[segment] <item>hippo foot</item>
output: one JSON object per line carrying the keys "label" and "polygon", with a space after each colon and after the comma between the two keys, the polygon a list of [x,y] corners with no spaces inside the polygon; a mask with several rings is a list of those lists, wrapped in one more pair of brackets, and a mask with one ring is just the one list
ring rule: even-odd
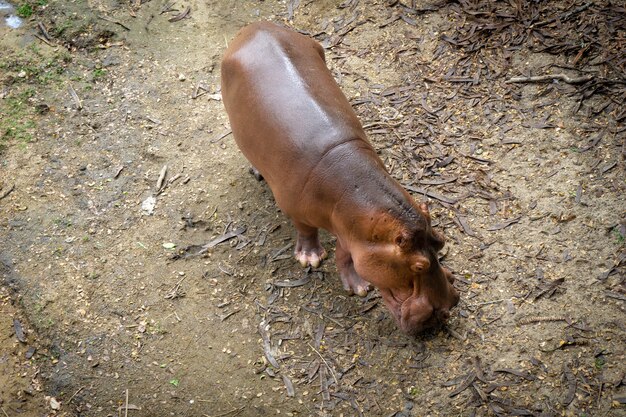
{"label": "hippo foot", "polygon": [[294,254],[299,263],[304,267],[311,266],[314,268],[320,267],[321,261],[327,257],[327,252],[321,247],[321,251],[309,252],[301,251]]}
{"label": "hippo foot", "polygon": [[339,272],[343,286],[346,291],[351,294],[355,294],[361,297],[367,296],[368,291],[372,289],[371,284],[361,278],[356,272],[352,266],[347,266],[349,267],[340,268]]}
{"label": "hippo foot", "polygon": [[323,259],[327,258],[327,252],[320,244],[316,228],[314,233],[305,234],[299,231],[295,252],[295,257],[302,266],[303,267],[311,266],[315,268],[319,267]]}

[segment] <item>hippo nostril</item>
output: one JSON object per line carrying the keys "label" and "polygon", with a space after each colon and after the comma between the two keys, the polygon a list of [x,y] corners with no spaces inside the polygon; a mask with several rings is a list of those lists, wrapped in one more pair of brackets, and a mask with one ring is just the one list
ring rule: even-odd
{"label": "hippo nostril", "polygon": [[440,309],[437,313],[438,318],[439,322],[444,323],[450,318],[450,313],[448,309]]}

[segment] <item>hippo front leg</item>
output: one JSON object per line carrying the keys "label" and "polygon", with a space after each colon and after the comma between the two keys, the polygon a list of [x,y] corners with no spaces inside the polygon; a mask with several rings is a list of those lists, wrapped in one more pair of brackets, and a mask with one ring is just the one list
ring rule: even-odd
{"label": "hippo front leg", "polygon": [[327,253],[320,243],[318,233],[318,229],[298,222],[294,222],[294,226],[296,227],[298,233],[295,251],[295,257],[304,268],[309,265],[315,268],[319,267],[321,261],[327,257]]}
{"label": "hippo front leg", "polygon": [[351,254],[344,248],[342,246],[339,240],[337,240],[336,247],[336,263],[344,288],[351,294],[356,294],[362,297],[366,296],[368,292],[371,288],[371,284],[361,278],[355,270]]}

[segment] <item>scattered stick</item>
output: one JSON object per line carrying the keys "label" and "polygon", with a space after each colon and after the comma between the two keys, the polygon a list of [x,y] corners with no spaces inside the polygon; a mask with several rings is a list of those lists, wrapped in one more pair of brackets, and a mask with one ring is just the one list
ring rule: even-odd
{"label": "scattered stick", "polygon": [[529,372],[510,368],[501,368],[499,369],[495,369],[494,372],[504,373],[508,373],[525,379],[529,381],[533,381],[537,379],[536,377]]}
{"label": "scattered stick", "polygon": [[271,351],[271,345],[270,336],[265,329],[265,322],[261,322],[259,325],[259,332],[262,338],[265,356],[268,361],[274,368],[279,369],[280,365],[274,357]]}
{"label": "scattered stick", "polygon": [[246,231],[246,227],[241,226],[233,231],[226,233],[214,239],[203,246],[204,251],[213,247],[220,243],[231,239],[242,234]]}
{"label": "scattered stick", "polygon": [[124,168],[124,166],[121,166],[116,172],[113,177],[115,179],[117,179]]}
{"label": "scattered stick", "polygon": [[15,184],[12,184],[7,190],[3,191],[0,195],[0,200],[1,200],[8,196],[15,188]]}
{"label": "scattered stick", "polygon": [[561,316],[538,316],[534,317],[527,317],[520,320],[519,323],[520,325],[524,325],[536,323],[545,322],[567,321],[569,320],[565,317]]}
{"label": "scattered stick", "polygon": [[447,396],[450,398],[452,398],[459,394],[468,388],[469,388],[476,379],[476,371],[473,370],[468,373],[466,377],[460,385]]}
{"label": "scattered stick", "polygon": [[178,10],[173,8],[175,2],[169,2],[171,3],[166,3],[163,7],[160,12],[160,14],[168,13],[169,12],[176,11]]}
{"label": "scattered stick", "polygon": [[78,110],[82,110],[83,108],[83,106],[82,102],[77,93],[71,84],[69,84],[68,89],[69,92],[76,105]]}
{"label": "scattered stick", "polygon": [[[241,413],[245,408],[245,406],[241,406],[243,407],[238,408],[219,414],[215,415],[215,417],[223,417],[233,414],[231,415],[235,416]],[[209,416],[205,414],[204,414],[204,416]]]}
{"label": "scattered stick", "polygon": [[460,341],[464,341],[467,339],[466,336],[463,335],[452,329],[448,327],[445,328],[445,329],[451,336]]}
{"label": "scattered stick", "polygon": [[566,83],[571,84],[579,84],[587,82],[593,79],[595,77],[590,75],[572,78],[565,74],[561,73],[559,74],[550,74],[537,76],[521,77],[514,77],[504,82],[508,84],[513,83],[528,83],[550,81],[556,80],[560,80]]}
{"label": "scattered stick", "polygon": [[565,398],[561,401],[563,406],[567,406],[574,400],[577,386],[576,378],[567,364],[563,364],[563,374],[568,385],[568,389]]}
{"label": "scattered stick", "polygon": [[129,416],[128,415],[128,411],[129,397],[129,391],[127,388],[125,394],[125,417]]}
{"label": "scattered stick", "polygon": [[182,283],[186,277],[186,275],[179,280],[176,284],[164,297],[166,299],[172,299],[180,297],[184,296],[184,292],[180,291],[180,288]]}
{"label": "scattered stick", "polygon": [[50,41],[50,36],[46,28],[42,22],[37,22],[39,28],[42,34],[46,41]]}
{"label": "scattered stick", "polygon": [[569,20],[572,16],[581,12],[589,8],[594,2],[589,2],[581,6],[572,10],[562,14],[558,17],[553,18],[542,21],[535,24],[531,25],[531,28],[540,27],[557,21],[563,22]]}
{"label": "scattered stick", "polygon": [[294,397],[295,395],[295,390],[292,382],[286,375],[282,375],[282,378],[286,388],[288,397]]}
{"label": "scattered stick", "polygon": [[38,34],[34,34],[35,37],[48,45],[52,45],[49,41],[42,36]]}
{"label": "scattered stick", "polygon": [[456,222],[460,225],[463,232],[469,236],[476,237],[474,238],[479,238],[477,234],[472,230],[467,221],[465,217],[457,213],[455,217]]}
{"label": "scattered stick", "polygon": [[623,301],[626,301],[626,296],[623,295],[615,292],[610,291],[606,290],[604,294],[608,297]]}
{"label": "scattered stick", "polygon": [[160,191],[163,185],[164,180],[167,173],[167,165],[164,165],[161,170],[157,181],[156,188],[159,192]]}
{"label": "scattered stick", "polygon": [[188,15],[190,12],[190,6],[187,6],[185,10],[179,14],[168,19],[169,22],[176,22],[181,20],[188,16]]}
{"label": "scattered stick", "polygon": [[[193,99],[195,99],[203,95],[208,93],[210,91],[203,83],[199,83],[194,90],[194,91],[191,97]],[[202,89],[202,93],[201,91]]]}
{"label": "scattered stick", "polygon": [[[311,275],[307,275],[302,278],[297,280],[287,281],[277,281],[272,283],[274,286],[279,287],[293,288],[305,285],[311,280]],[[291,258],[291,255],[289,255],[289,258]]]}
{"label": "scattered stick", "polygon": [[226,315],[219,316],[220,320],[221,321],[223,322],[224,321],[235,314],[241,311],[242,310],[234,310],[234,311],[224,314]]}
{"label": "scattered stick", "polygon": [[480,303],[467,305],[467,308],[472,308],[477,307],[494,304],[497,304],[505,301],[509,299],[506,298],[501,299],[483,302]]}
{"label": "scattered stick", "polygon": [[339,384],[338,381],[338,380],[333,370],[325,359],[318,350],[314,348],[311,344],[307,342],[308,346],[317,353],[317,354],[322,360],[331,374],[337,385]]}
{"label": "scattered stick", "polygon": [[76,395],[80,393],[85,387],[83,387],[85,386],[81,387],[69,398],[67,402],[68,404],[74,399]]}
{"label": "scattered stick", "polygon": [[216,138],[212,139],[210,142],[210,143],[214,143],[218,142],[224,138],[232,133],[232,130],[228,130]]}
{"label": "scattered stick", "polygon": [[14,332],[16,337],[18,341],[22,343],[26,343],[27,341],[22,325],[18,319],[14,318],[13,321]]}
{"label": "scattered stick", "polygon": [[517,218],[510,219],[503,222],[491,226],[486,229],[488,231],[494,231],[503,229],[511,225],[519,222],[521,218],[522,217],[515,217]]}
{"label": "scattered stick", "polygon": [[119,21],[115,20],[103,15],[99,15],[98,18],[116,24],[120,26],[126,30],[128,31],[132,30],[130,28]]}
{"label": "scattered stick", "polygon": [[455,199],[447,197],[438,193],[434,192],[418,187],[409,186],[405,186],[406,189],[413,192],[424,195],[429,197],[440,201],[444,203],[452,205],[458,202],[458,199]]}

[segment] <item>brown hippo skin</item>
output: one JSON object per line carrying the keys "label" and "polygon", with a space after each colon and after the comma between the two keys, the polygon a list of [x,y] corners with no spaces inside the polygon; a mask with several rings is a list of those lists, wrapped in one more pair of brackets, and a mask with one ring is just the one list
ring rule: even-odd
{"label": "brown hippo skin", "polygon": [[345,290],[364,296],[372,284],[378,288],[386,304],[402,330],[412,335],[446,321],[450,310],[459,300],[451,272],[439,265],[437,253],[444,245],[443,237],[432,229],[427,205],[417,203],[388,173],[369,141],[356,115],[326,66],[323,48],[311,38],[267,22],[250,24],[241,30],[227,49],[221,65],[222,96],[236,142],[245,156],[266,180],[279,207],[291,218],[298,233],[294,257],[303,265],[317,267],[327,255],[318,238],[318,228],[324,228],[336,236],[336,263]]}

